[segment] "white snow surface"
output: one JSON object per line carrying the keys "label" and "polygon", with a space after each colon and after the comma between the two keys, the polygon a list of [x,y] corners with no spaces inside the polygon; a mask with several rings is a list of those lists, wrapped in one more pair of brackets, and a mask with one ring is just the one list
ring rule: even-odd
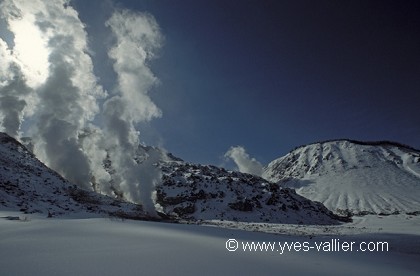
{"label": "white snow surface", "polygon": [[420,211],[420,152],[404,146],[387,142],[371,144],[345,140],[333,141],[313,144],[301,147],[280,158],[275,160],[268,165],[263,175],[267,180],[279,183],[282,186],[296,189],[297,193],[312,200],[322,202],[326,207],[335,212],[342,213],[349,212],[359,214],[373,213],[378,214],[408,213]]}
{"label": "white snow surface", "polygon": [[[200,225],[192,225],[99,218],[71,219],[63,217],[50,219],[33,214],[23,216],[21,213],[0,211],[0,275],[202,275],[369,275],[420,275],[420,221],[418,216],[411,217],[404,215],[383,217],[365,216],[350,224],[326,227],[335,230],[328,232],[324,226],[313,226],[309,228],[305,226],[275,224],[271,225],[260,224],[259,231],[270,231],[274,228],[278,234],[248,231]],[[317,250],[281,253],[277,251],[261,252],[245,252],[240,248],[234,252],[226,251],[226,239],[236,239],[239,243],[246,242],[327,242],[334,238],[349,242],[368,242],[385,241],[389,243],[389,250],[385,252],[318,252]],[[229,222],[238,228],[245,227],[246,223]],[[17,217],[21,220],[12,220]]]}

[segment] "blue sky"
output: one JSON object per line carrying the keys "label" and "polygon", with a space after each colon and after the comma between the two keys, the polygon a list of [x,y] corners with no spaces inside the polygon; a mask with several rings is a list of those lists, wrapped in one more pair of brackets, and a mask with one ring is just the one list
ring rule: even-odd
{"label": "blue sky", "polygon": [[300,145],[328,139],[343,138],[362,140],[394,140],[420,149],[420,2],[416,1],[187,1],[95,1],[73,0],[72,5],[78,10],[80,19],[86,24],[96,75],[101,78],[101,84],[108,90],[112,89],[115,78],[111,62],[107,58],[109,31],[104,25],[115,7],[147,12],[154,16],[165,39],[158,58],[149,63],[160,83],[149,95],[162,112],[162,117],[139,125],[142,140],[149,144],[162,146],[179,157],[192,162],[230,166],[222,157],[231,146],[240,145],[264,165]]}

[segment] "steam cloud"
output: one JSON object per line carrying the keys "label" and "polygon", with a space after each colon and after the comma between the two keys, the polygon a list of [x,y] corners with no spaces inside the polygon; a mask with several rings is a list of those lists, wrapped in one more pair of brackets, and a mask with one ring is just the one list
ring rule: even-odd
{"label": "steam cloud", "polygon": [[[150,214],[155,214],[154,202],[151,197],[154,185],[160,180],[160,173],[154,165],[160,158],[157,153],[147,152],[140,145],[139,132],[135,125],[161,116],[161,112],[148,95],[149,91],[158,81],[147,65],[154,56],[155,51],[160,48],[163,38],[157,23],[151,15],[143,13],[136,13],[126,10],[116,10],[106,23],[116,43],[110,48],[108,55],[114,63],[113,67],[118,79],[114,92],[110,95],[104,90],[93,72],[93,64],[88,47],[85,26],[78,17],[78,13],[70,4],[68,0],[46,1],[38,0],[27,1],[15,0],[3,0],[0,5],[0,16],[7,24],[8,29],[13,35],[13,42],[0,39],[0,129],[17,138],[27,135],[32,136],[35,153],[40,159],[72,182],[82,187],[96,190],[109,195],[122,196],[129,200],[141,203]],[[21,126],[25,119],[30,123],[28,129],[22,130]]]}
{"label": "steam cloud", "polygon": [[[154,205],[151,199],[151,194],[156,181],[161,177],[159,173],[152,164],[158,160],[153,156],[143,161],[139,166],[132,158],[139,149],[139,136],[134,124],[144,121],[148,121],[155,117],[161,116],[161,112],[148,96],[149,89],[158,81],[147,66],[147,61],[153,58],[153,51],[160,47],[162,39],[158,26],[153,17],[147,14],[135,13],[125,10],[114,14],[106,23],[116,38],[116,44],[108,53],[109,57],[114,60],[114,69],[118,77],[118,88],[119,94],[115,95],[106,101],[104,105],[105,133],[111,143],[111,162],[120,169],[115,176],[122,183],[122,187],[131,200],[141,202],[149,213],[154,212]],[[141,192],[139,186],[142,186]]]}
{"label": "steam cloud", "polygon": [[246,152],[246,151],[243,147],[239,146],[234,146],[236,147],[232,147],[225,153],[225,157],[233,160],[237,166],[240,172],[253,174],[259,176],[261,176],[263,171],[263,167],[261,163],[256,160],[255,158],[251,158]]}

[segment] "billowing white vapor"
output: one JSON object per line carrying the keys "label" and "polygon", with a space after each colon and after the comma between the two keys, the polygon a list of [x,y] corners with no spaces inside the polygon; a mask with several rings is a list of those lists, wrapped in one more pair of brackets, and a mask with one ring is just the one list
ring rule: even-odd
{"label": "billowing white vapor", "polygon": [[[74,183],[85,188],[93,188],[104,193],[111,194],[117,191],[122,192],[127,199],[143,203],[150,213],[154,213],[154,205],[151,199],[151,191],[155,182],[159,180],[159,173],[153,164],[158,158],[150,155],[141,162],[135,161],[135,156],[139,154],[139,132],[136,128],[136,124],[161,116],[161,112],[148,95],[149,91],[158,81],[147,65],[162,42],[162,36],[157,23],[151,15],[123,10],[116,11],[106,23],[114,37],[115,43],[109,50],[109,56],[114,63],[114,70],[118,78],[115,90],[111,96],[100,85],[93,71],[93,64],[88,47],[88,34],[76,11],[67,0],[44,1],[40,0],[5,0],[0,3],[0,20],[6,24],[8,30],[13,36],[13,40],[0,38],[0,128],[17,138],[23,135],[29,135],[33,138],[34,150],[40,159]],[[112,177],[104,167],[104,162],[110,162],[116,173]],[[22,129],[21,125],[25,120],[28,126]]]}
{"label": "billowing white vapor", "polygon": [[225,153],[225,157],[233,160],[237,166],[240,172],[253,174],[259,176],[261,176],[263,171],[263,167],[261,163],[256,160],[255,158],[251,158],[246,151],[244,147],[240,146],[234,146],[236,147],[232,147]]}
{"label": "billowing white vapor", "polygon": [[115,12],[105,24],[112,30],[117,44],[109,50],[109,57],[114,60],[114,69],[118,76],[117,94],[105,101],[103,114],[105,125],[105,131],[109,145],[111,162],[116,169],[115,177],[121,184],[124,193],[134,201],[141,201],[149,213],[154,213],[154,205],[151,199],[151,194],[155,183],[161,179],[159,173],[153,164],[153,159],[156,163],[156,158],[151,156],[139,164],[133,158],[139,149],[139,135],[134,124],[144,121],[148,121],[155,117],[161,116],[161,112],[148,95],[152,86],[156,84],[157,79],[147,66],[147,62],[154,57],[154,51],[161,46],[162,38],[158,25],[152,16],[142,13],[134,13],[127,10]]}

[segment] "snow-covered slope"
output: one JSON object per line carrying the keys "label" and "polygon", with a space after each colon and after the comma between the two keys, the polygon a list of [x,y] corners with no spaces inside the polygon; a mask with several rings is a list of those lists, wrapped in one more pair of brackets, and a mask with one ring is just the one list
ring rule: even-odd
{"label": "snow-covered slope", "polygon": [[312,144],[295,149],[288,154],[270,163],[265,170],[263,177],[271,181],[280,183],[281,186],[295,188],[297,193],[313,200],[321,202],[328,208],[336,212],[369,213],[378,213],[391,214],[401,212],[420,212],[420,152],[407,146],[389,142],[377,142],[369,143],[347,140],[337,140]]}
{"label": "snow-covered slope", "polygon": [[213,166],[195,165],[180,161],[161,162],[163,174],[162,182],[156,189],[156,201],[160,205],[162,213],[190,220],[230,220],[248,222],[261,222],[307,224],[336,224],[338,217],[334,215],[321,204],[297,195],[294,189],[282,188],[261,178],[248,174],[230,171]]}
{"label": "snow-covered slope", "polygon": [[[193,165],[185,162],[165,152],[158,148],[141,146],[135,159],[140,164],[148,158],[156,159],[162,171],[162,183],[156,187],[156,204],[159,214],[165,217],[192,220],[209,220],[216,219],[258,222],[309,224],[335,224],[344,219],[335,215],[321,204],[313,202],[296,194],[294,190],[281,188],[260,178],[251,175],[228,171],[212,166]],[[93,192],[79,189],[74,186],[43,164],[23,146],[15,140],[5,134],[0,134],[0,205],[28,213],[38,212],[47,213],[54,215],[87,211],[135,218],[147,218],[142,211],[141,206],[117,200],[118,190],[114,198],[107,197]],[[114,170],[110,161],[104,163],[111,176]]]}
{"label": "snow-covered slope", "polygon": [[6,134],[0,132],[0,208],[4,210],[17,210],[27,213],[43,213],[51,216],[80,213],[93,213],[135,218],[148,218],[143,214],[141,206],[117,200],[89,191],[82,190],[74,186],[54,171],[47,167],[37,159],[34,155],[18,142]]}
{"label": "snow-covered slope", "polygon": [[[160,182],[155,188],[154,197],[155,206],[160,216],[167,216],[171,218],[191,221],[204,220],[223,220],[247,222],[261,222],[299,224],[336,224],[342,221],[349,221],[348,217],[339,217],[319,203],[311,201],[299,195],[292,189],[282,188],[259,177],[239,172],[227,171],[225,169],[209,165],[191,164],[159,148],[140,145],[134,160],[140,165],[149,158],[153,159],[153,164],[159,167],[162,174]],[[113,179],[114,170],[110,160],[106,160],[106,169]]]}
{"label": "snow-covered slope", "polygon": [[[210,165],[191,164],[159,148],[140,145],[135,159],[139,166],[150,157],[161,170],[161,179],[159,184],[155,187],[154,198],[155,207],[160,215],[172,218],[191,221],[204,220],[223,220],[247,222],[258,222],[308,224],[336,224],[342,221],[349,221],[349,219],[335,215],[321,204],[297,195],[293,189],[282,188],[261,178],[248,174],[230,171]],[[114,170],[111,160],[106,160],[106,167],[112,178]]]}

